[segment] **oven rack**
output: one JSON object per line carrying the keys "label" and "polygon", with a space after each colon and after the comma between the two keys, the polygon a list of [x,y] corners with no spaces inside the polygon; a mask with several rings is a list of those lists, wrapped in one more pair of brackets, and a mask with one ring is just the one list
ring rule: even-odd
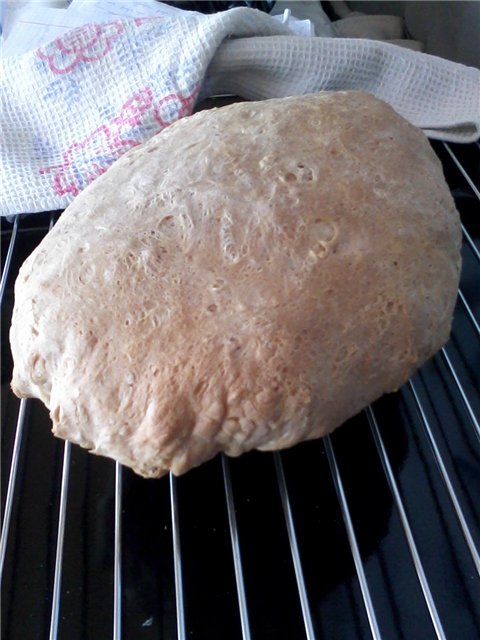
{"label": "oven rack", "polygon": [[[2,529],[0,543],[0,569],[3,591],[2,630],[6,638],[111,638],[244,638],[375,638],[480,638],[480,259],[479,176],[480,146],[434,143],[462,218],[464,261],[451,341],[398,392],[384,397],[331,436],[278,454],[250,453],[235,461],[222,456],[179,479],[172,476],[155,481],[143,481],[117,463],[95,457],[50,435],[46,410],[36,400],[16,400],[6,388],[11,370],[6,337],[12,305],[12,287],[19,265],[60,214],[20,215],[2,225],[3,270],[0,285],[2,308],[2,348],[7,365],[2,366]],[[44,527],[44,546],[35,543],[29,512],[44,513],[37,527]],[[100,535],[87,533],[92,528],[90,510],[100,521]],[[158,548],[142,532],[151,525],[157,534]],[[134,504],[150,505],[153,498],[154,511],[141,514]],[[195,563],[201,563],[203,576],[196,575]],[[95,598],[96,573],[101,584]],[[145,580],[136,580],[136,567]],[[74,506],[80,495],[82,508]],[[100,555],[101,562],[88,559]]]}

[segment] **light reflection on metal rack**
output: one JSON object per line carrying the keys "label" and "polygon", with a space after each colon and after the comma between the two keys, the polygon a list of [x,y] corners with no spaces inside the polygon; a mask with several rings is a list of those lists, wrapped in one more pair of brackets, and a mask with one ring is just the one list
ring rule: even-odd
{"label": "light reflection on metal rack", "polygon": [[463,234],[464,237],[478,261],[480,261],[480,252],[476,246],[472,238],[467,230],[463,224],[461,226]]}
{"label": "light reflection on metal rack", "polygon": [[[461,383],[458,375],[444,346],[441,350],[441,354],[461,397],[477,436],[480,440],[480,425],[470,402]],[[444,147],[459,170],[478,199],[480,199],[480,193],[476,187],[472,180],[447,143],[443,142]],[[459,297],[472,323],[478,334],[480,334],[480,327],[462,291],[459,289]],[[470,247],[475,257],[480,261],[480,253],[468,231],[462,223],[461,225],[464,238]]]}
{"label": "light reflection on metal rack", "polygon": [[9,245],[6,256],[3,270],[0,281],[0,306],[3,301],[3,297],[5,289],[14,249],[18,230],[18,226],[19,216],[15,216],[14,223],[12,229]]}
{"label": "light reflection on metal rack", "polygon": [[122,511],[122,467],[120,463],[116,461],[115,466],[115,520],[114,543],[114,595],[113,618],[113,640],[120,640],[122,633],[122,521],[121,517]]}
{"label": "light reflection on metal rack", "polygon": [[461,301],[462,302],[465,309],[470,320],[476,331],[478,336],[480,337],[480,326],[477,321],[468,303],[465,298],[464,294],[462,293],[461,289],[459,289],[458,294]]}
{"label": "light reflection on metal rack", "polygon": [[478,574],[480,575],[480,555],[463,513],[456,493],[435,439],[433,432],[419,398],[414,382],[410,379],[408,386],[414,398],[423,426],[428,438],[435,460],[447,490],[454,509]]}
{"label": "light reflection on metal rack", "polygon": [[446,636],[438,613],[415,541],[402,499],[390,463],[377,422],[376,418],[370,405],[365,410],[378,453],[380,457],[384,472],[398,511],[407,542],[416,571],[438,640],[446,640]]}
{"label": "light reflection on metal rack", "polygon": [[27,403],[27,399],[23,398],[20,402],[18,417],[16,427],[14,444],[12,454],[5,506],[2,525],[2,529],[0,541],[0,583],[2,578],[10,525],[12,508],[16,482],[19,458],[25,421],[25,415]]}
{"label": "light reflection on metal rack", "polygon": [[381,640],[381,636],[370,592],[363,567],[363,563],[358,546],[347,502],[339,469],[330,436],[327,435],[324,439],[326,453],[333,481],[340,506],[357,574],[372,635],[375,640]]}
{"label": "light reflection on metal rack", "polygon": [[298,545],[288,492],[286,484],[283,466],[280,453],[274,452],[274,458],[275,466],[279,488],[284,514],[294,567],[297,584],[307,640],[315,640],[315,636],[310,607],[306,590],[305,583]]}
{"label": "light reflection on metal rack", "polygon": [[57,536],[56,557],[55,561],[54,582],[50,623],[49,640],[56,640],[58,633],[58,624],[60,608],[61,581],[62,575],[63,549],[68,496],[69,474],[71,443],[65,440],[64,447],[63,466],[61,484],[61,490]]}
{"label": "light reflection on metal rack", "polygon": [[[15,432],[14,444],[12,454],[5,506],[2,522],[2,529],[0,539],[0,584],[3,577],[3,571],[8,539],[15,488],[17,477],[18,465],[23,436],[26,410],[28,399],[22,398],[20,402],[18,415]],[[16,215],[14,219],[9,245],[0,282],[0,305],[3,301],[3,297],[11,265],[12,258],[18,231],[20,215]],[[54,226],[54,218],[52,213],[50,216],[48,231]]]}
{"label": "light reflection on metal rack", "polygon": [[183,580],[180,539],[180,530],[178,508],[178,501],[177,480],[171,472],[169,476],[170,482],[171,517],[172,527],[172,536],[174,560],[175,590],[176,606],[177,628],[177,636],[178,640],[185,640],[186,636]]}
{"label": "light reflection on metal rack", "polygon": [[457,158],[455,154],[451,149],[449,144],[443,141],[443,145],[446,150],[461,173],[478,199],[480,200],[480,192],[468,174],[463,166]]}
{"label": "light reflection on metal rack", "polygon": [[[446,150],[457,167],[469,186],[478,199],[480,199],[480,193],[478,189],[466,171],[463,166],[459,161],[447,142],[443,142],[443,145]],[[477,247],[468,231],[462,223],[461,226],[464,237],[470,247],[476,258],[480,261],[480,252]]]}
{"label": "light reflection on metal rack", "polygon": [[226,456],[222,454],[222,466],[228,514],[230,533],[235,574],[241,624],[243,640],[250,640],[251,636],[243,573],[238,533],[230,471],[229,466],[229,462]]}
{"label": "light reflection on metal rack", "polygon": [[468,414],[476,433],[477,436],[480,440],[480,425],[475,413],[467,396],[461,383],[458,375],[444,346],[441,350],[441,353],[451,375],[454,381]]}

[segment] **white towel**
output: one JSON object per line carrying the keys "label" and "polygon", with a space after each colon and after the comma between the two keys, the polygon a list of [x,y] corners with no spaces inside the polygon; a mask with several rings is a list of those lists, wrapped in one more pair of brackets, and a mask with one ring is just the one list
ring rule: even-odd
{"label": "white towel", "polygon": [[477,139],[480,133],[480,70],[380,42],[329,38],[303,38],[289,35],[289,30],[269,15],[250,9],[240,8],[207,16],[189,15],[185,17],[133,19],[85,26],[68,32],[40,49],[1,61],[0,89],[2,104],[1,180],[1,215],[65,208],[81,190],[129,148],[144,141],[175,120],[192,112],[195,101],[215,91],[236,93],[247,99],[277,97],[322,90],[365,89],[390,103],[401,114],[432,137],[465,142]]}

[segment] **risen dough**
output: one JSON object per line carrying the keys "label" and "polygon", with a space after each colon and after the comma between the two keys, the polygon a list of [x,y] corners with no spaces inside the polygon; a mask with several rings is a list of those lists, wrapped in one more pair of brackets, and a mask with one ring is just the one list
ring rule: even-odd
{"label": "risen dough", "polygon": [[17,283],[11,341],[15,364],[12,387],[17,395],[39,397],[50,408],[54,434],[117,460],[147,477],[160,476],[170,470],[179,475],[222,451],[234,457],[249,449],[276,450],[329,432],[385,392],[395,390],[448,339],[460,264],[460,223],[438,161],[424,135],[378,99],[360,92],[337,92],[234,105],[185,118],[122,157],[78,197],[22,267]]}

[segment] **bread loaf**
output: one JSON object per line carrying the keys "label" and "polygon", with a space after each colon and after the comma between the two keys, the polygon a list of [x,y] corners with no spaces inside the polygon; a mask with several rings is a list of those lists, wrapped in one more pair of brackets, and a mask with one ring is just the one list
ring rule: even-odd
{"label": "bread loaf", "polygon": [[16,395],[38,397],[50,408],[54,434],[123,463],[145,477],[182,473],[222,451],[234,457],[250,449],[275,450],[327,434],[376,398],[401,386],[418,366],[438,350],[448,339],[460,270],[460,223],[439,163],[424,135],[377,98],[362,92],[327,92],[307,96],[237,104],[185,118],[125,155],[81,193],[22,267],[16,285],[11,342],[15,365],[12,385]]}

